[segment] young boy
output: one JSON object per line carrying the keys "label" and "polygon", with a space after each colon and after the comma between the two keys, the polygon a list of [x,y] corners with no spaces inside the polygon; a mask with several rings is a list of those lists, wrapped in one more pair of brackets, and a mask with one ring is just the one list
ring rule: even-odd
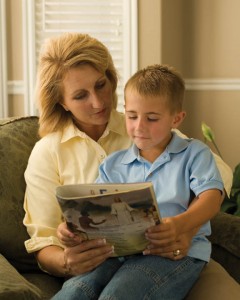
{"label": "young boy", "polygon": [[[125,110],[127,131],[133,142],[132,148],[116,152],[108,156],[100,167],[97,182],[111,183],[152,181],[163,222],[148,229],[145,236],[149,241],[148,247],[144,250],[143,255],[136,255],[120,259],[116,258],[111,258],[98,267],[88,275],[84,275],[77,280],[91,282],[91,278],[99,274],[103,265],[110,260],[114,261],[118,260],[120,264],[116,269],[112,270],[111,278],[99,294],[99,299],[112,295],[116,295],[116,299],[183,299],[197,279],[205,263],[209,261],[211,252],[211,245],[206,237],[211,232],[209,220],[219,211],[223,189],[223,184],[213,157],[208,147],[198,140],[181,138],[173,130],[179,126],[185,117],[185,113],[182,108],[185,88],[183,78],[172,68],[160,65],[153,65],[139,71],[129,79],[125,87]],[[164,258],[160,247],[178,239],[181,234],[194,230],[195,228],[199,229],[193,239],[188,255],[184,257],[181,256],[181,248],[173,251],[171,259]],[[102,279],[97,276],[97,281]],[[110,266],[107,271],[111,272]]]}
{"label": "young boy", "polygon": [[[162,217],[166,218],[163,224],[152,229],[146,234],[152,242],[143,254],[158,254],[157,245],[161,243],[167,243],[173,240],[182,233],[204,224],[218,212],[221,202],[221,191],[223,191],[223,184],[212,155],[208,147],[200,141],[192,139],[181,139],[172,129],[178,128],[186,114],[182,109],[185,87],[183,79],[173,68],[159,65],[154,65],[139,71],[129,79],[125,87],[125,110],[127,131],[134,144],[130,149],[119,151],[109,156],[100,167],[97,182],[135,182],[152,181]],[[208,262],[210,255],[210,244],[204,236],[210,234],[210,227],[209,223],[203,226],[192,244],[189,255]],[[198,200],[190,205],[194,197]]]}

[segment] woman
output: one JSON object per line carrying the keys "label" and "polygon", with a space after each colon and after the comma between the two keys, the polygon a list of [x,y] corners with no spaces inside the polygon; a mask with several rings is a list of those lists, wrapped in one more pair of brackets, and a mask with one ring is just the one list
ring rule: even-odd
{"label": "woman", "polygon": [[[106,156],[114,151],[127,148],[131,143],[125,130],[124,115],[115,110],[117,103],[116,91],[117,83],[117,74],[110,54],[106,47],[97,40],[87,35],[75,33],[69,33],[50,39],[41,52],[38,71],[37,94],[40,115],[39,124],[39,132],[41,139],[35,146],[31,154],[25,174],[26,184],[27,184],[24,207],[26,214],[24,219],[30,238],[24,243],[28,252],[35,252],[39,264],[43,270],[57,276],[79,275],[91,271],[111,256],[113,250],[111,245],[107,245],[104,239],[99,239],[85,242],[77,241],[76,246],[64,248],[57,237],[57,228],[62,221],[61,212],[55,197],[55,190],[58,185],[95,182],[98,172],[98,166]],[[186,255],[193,233],[189,233],[189,236],[185,235],[181,239],[161,247],[162,256],[167,257],[173,260],[180,259]],[[231,177],[228,167],[218,157],[218,163],[223,179]],[[230,184],[224,188],[230,190]],[[72,266],[70,271],[68,265]]]}

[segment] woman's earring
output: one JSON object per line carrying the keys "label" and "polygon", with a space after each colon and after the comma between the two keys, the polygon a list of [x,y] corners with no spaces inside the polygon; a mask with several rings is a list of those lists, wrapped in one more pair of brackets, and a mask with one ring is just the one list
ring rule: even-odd
{"label": "woman's earring", "polygon": [[64,110],[68,112],[69,110],[65,105],[61,104],[64,109]]}

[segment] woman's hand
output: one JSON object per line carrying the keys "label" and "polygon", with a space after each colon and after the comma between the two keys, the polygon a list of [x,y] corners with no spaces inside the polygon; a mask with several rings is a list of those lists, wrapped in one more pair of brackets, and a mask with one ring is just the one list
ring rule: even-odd
{"label": "woman's hand", "polygon": [[57,229],[57,235],[61,243],[65,246],[64,253],[64,263],[67,275],[78,275],[87,272],[91,271],[103,262],[108,258],[112,256],[114,249],[111,245],[107,244],[105,239],[86,240],[81,234],[71,232],[68,228],[65,222],[59,225]]}
{"label": "woman's hand", "polygon": [[65,267],[68,275],[77,275],[85,273],[91,271],[104,262],[107,258],[111,257],[114,252],[113,246],[107,244],[105,239],[97,239],[93,240],[86,240],[75,246],[67,247],[64,250],[64,257]]}
{"label": "woman's hand", "polygon": [[186,256],[190,247],[192,239],[196,232],[197,232],[198,228],[191,231],[185,233],[179,234],[175,223],[173,218],[165,218],[161,224],[152,227],[148,229],[146,233],[146,238],[150,241],[147,247],[142,254],[147,255],[157,255],[168,258],[173,260],[177,260],[181,259]]}

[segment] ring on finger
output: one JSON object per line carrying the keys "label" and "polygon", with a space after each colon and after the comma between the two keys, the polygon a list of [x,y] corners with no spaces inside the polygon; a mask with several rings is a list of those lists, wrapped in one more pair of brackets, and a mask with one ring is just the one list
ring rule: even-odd
{"label": "ring on finger", "polygon": [[182,252],[178,249],[173,251],[173,256],[175,257],[180,255],[181,253]]}

